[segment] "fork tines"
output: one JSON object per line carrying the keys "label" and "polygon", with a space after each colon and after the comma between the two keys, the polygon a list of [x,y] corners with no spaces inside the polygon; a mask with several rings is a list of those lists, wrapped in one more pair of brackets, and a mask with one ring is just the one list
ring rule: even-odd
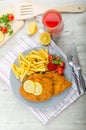
{"label": "fork tines", "polygon": [[28,2],[21,3],[19,7],[20,7],[20,14],[22,15],[26,15],[33,14],[33,6],[32,1],[28,1]]}
{"label": "fork tines", "polygon": [[33,5],[31,4],[26,4],[28,5],[24,4],[26,5],[21,5],[21,7],[28,7]]}
{"label": "fork tines", "polygon": [[33,10],[32,5],[30,6],[26,5],[28,6],[22,6],[20,7],[20,11],[21,15],[24,15],[33,14]]}

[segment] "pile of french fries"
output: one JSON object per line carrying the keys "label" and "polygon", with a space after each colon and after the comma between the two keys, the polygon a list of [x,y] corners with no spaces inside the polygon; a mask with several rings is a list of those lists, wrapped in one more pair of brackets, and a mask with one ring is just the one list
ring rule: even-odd
{"label": "pile of french fries", "polygon": [[48,51],[49,50],[45,49],[40,48],[39,50],[34,50],[30,51],[30,53],[24,56],[22,53],[19,54],[18,59],[18,65],[14,64],[16,63],[12,64],[12,69],[17,79],[18,79],[22,82],[26,75],[27,76],[28,76],[34,73],[38,72],[42,73],[40,72],[44,72],[47,71],[48,57]]}

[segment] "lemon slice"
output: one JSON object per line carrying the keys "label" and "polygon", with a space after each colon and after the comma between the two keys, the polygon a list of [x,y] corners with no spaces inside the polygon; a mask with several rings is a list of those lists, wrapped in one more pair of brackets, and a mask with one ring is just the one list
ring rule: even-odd
{"label": "lemon slice", "polygon": [[3,32],[0,31],[0,41],[1,43],[4,39],[4,35]]}
{"label": "lemon slice", "polygon": [[35,22],[31,22],[28,26],[27,33],[31,35],[35,34],[37,31],[37,24]]}
{"label": "lemon slice", "polygon": [[25,81],[25,82],[23,86],[24,90],[28,93],[33,93],[34,91],[34,82],[30,80],[29,80]]}
{"label": "lemon slice", "polygon": [[42,92],[42,87],[40,83],[36,82],[34,82],[35,86],[35,89],[33,93],[35,95],[40,95]]}
{"label": "lemon slice", "polygon": [[51,38],[49,33],[47,32],[42,32],[39,37],[39,40],[41,44],[46,45],[50,44]]}

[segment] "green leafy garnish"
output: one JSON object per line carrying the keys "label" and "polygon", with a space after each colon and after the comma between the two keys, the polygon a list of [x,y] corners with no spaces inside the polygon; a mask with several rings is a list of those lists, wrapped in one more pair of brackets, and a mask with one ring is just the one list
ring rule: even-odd
{"label": "green leafy garnish", "polygon": [[60,56],[56,61],[55,59],[53,60],[52,61],[53,64],[59,64],[63,62],[61,61],[63,61],[61,57]]}
{"label": "green leafy garnish", "polygon": [[2,15],[2,17],[0,17],[0,23],[2,24],[5,23],[3,24],[9,23],[8,16],[10,14],[5,14],[7,15]]}
{"label": "green leafy garnish", "polygon": [[7,29],[7,32],[4,33],[8,33],[8,35],[12,35],[13,34],[13,30],[10,23],[11,22],[8,18],[8,16],[11,14],[5,14],[7,15],[2,15],[0,18],[0,30],[3,31],[1,30],[3,26],[4,27]]}
{"label": "green leafy garnish", "polygon": [[55,53],[52,58],[53,61],[56,57]]}

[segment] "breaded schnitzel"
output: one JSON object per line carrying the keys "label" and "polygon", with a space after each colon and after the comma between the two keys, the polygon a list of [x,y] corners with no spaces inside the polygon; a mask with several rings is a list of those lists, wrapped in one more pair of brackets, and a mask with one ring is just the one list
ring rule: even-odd
{"label": "breaded schnitzel", "polygon": [[[58,74],[59,73],[51,72],[44,72],[46,73],[38,74],[37,73],[30,76],[25,79],[22,85],[19,90],[20,93],[25,99],[36,102],[40,102],[45,101],[51,98],[51,97],[56,95],[59,94],[64,91],[72,85],[73,84],[69,81],[63,76]],[[35,94],[25,92],[23,87],[24,83],[26,80],[32,80],[34,82],[39,82],[42,86],[42,93],[39,95],[33,95]]]}
{"label": "breaded schnitzel", "polygon": [[[45,77],[42,79],[43,78],[38,75],[34,74],[34,75],[27,78],[27,80],[31,80],[37,82],[39,82],[42,86],[42,93],[39,95],[35,95],[31,93],[28,93],[24,91],[23,84],[22,85],[20,88],[20,90],[19,90],[21,95],[28,100],[37,102],[41,102],[47,100],[51,97],[52,97],[54,89],[53,91],[53,88],[52,83],[50,79]],[[47,82],[47,86],[46,84]]]}
{"label": "breaded schnitzel", "polygon": [[45,77],[47,77],[51,79],[52,80],[52,84],[54,89],[54,93],[53,94],[54,96],[61,93],[62,92],[68,88],[73,84],[64,77],[64,76],[54,72],[46,72],[45,75]]}

